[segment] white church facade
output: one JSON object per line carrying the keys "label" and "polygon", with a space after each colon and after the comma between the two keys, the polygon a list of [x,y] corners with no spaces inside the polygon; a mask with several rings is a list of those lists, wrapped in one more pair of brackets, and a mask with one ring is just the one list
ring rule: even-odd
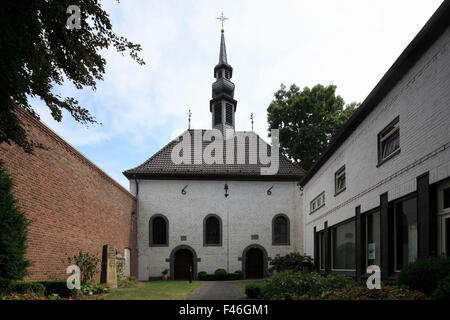
{"label": "white church facade", "polygon": [[[241,270],[246,278],[259,278],[267,276],[270,258],[292,252],[303,253],[302,214],[301,193],[299,182],[306,172],[283,156],[273,152],[269,153],[276,161],[276,170],[269,175],[261,172],[271,166],[260,159],[261,150],[266,150],[267,144],[253,132],[235,131],[235,115],[237,102],[234,98],[234,85],[231,80],[233,69],[227,62],[224,34],[222,29],[219,62],[214,69],[215,81],[212,86],[212,99],[210,103],[212,130],[187,130],[139,166],[123,172],[130,182],[130,190],[137,198],[137,229],[138,275],[140,281],[161,277],[161,273],[166,267],[172,280],[197,278],[198,272],[214,273],[216,269],[224,269],[229,273]],[[217,132],[225,134],[223,139],[217,137],[214,141],[222,146],[211,153],[218,161],[211,163],[201,157],[208,150],[211,139]],[[189,161],[180,163],[174,162],[174,154]],[[188,142],[189,149],[178,150],[179,144]],[[239,141],[244,142],[240,150]]]}

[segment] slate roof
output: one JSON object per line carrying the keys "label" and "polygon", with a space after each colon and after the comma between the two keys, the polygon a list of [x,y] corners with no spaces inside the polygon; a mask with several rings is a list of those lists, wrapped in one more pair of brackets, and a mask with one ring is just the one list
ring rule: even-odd
{"label": "slate roof", "polygon": [[[225,144],[223,144],[223,163],[206,164],[203,158],[202,164],[194,164],[194,131],[203,136],[206,130],[187,130],[181,135],[170,142],[150,158],[140,165],[134,168],[124,171],[123,174],[129,179],[139,178],[150,179],[225,179],[248,180],[269,180],[292,181],[299,181],[304,176],[305,171],[282,155],[279,155],[279,168],[277,173],[273,175],[261,175],[260,169],[269,166],[261,163],[259,157],[256,157],[257,161],[253,164],[249,163],[252,156],[258,155],[258,146],[249,147],[248,142],[245,147],[245,160],[237,161],[237,142],[235,137],[234,150],[234,159],[227,164],[226,157]],[[172,160],[171,156],[173,148],[182,140],[181,137],[185,134],[189,134],[191,138],[191,154],[190,156],[191,164],[175,164]],[[246,135],[259,142],[258,145],[264,146],[268,147],[270,155],[270,146],[254,132],[248,132],[243,131],[235,133],[237,136],[242,135]],[[210,145],[210,141],[202,141],[202,152],[209,143]]]}

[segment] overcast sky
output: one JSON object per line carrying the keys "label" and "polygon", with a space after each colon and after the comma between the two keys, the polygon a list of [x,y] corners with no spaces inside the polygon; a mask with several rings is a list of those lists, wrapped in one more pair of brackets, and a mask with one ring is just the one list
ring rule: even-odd
{"label": "overcast sky", "polygon": [[76,123],[66,112],[62,123],[55,122],[41,101],[33,100],[33,104],[44,122],[112,177],[128,189],[128,182],[121,172],[142,163],[187,128],[187,111],[192,110],[192,129],[211,129],[209,106],[214,67],[218,61],[221,24],[216,18],[223,12],[230,19],[225,22],[225,33],[228,61],[234,68],[232,81],[236,84],[235,98],[238,102],[236,116],[236,130],[251,130],[250,113],[255,114],[255,131],[267,139],[267,121],[266,110],[281,82],[289,86],[294,83],[299,87],[334,84],[346,103],[363,101],[385,73],[442,2],[441,0],[405,0],[265,1],[158,0],[150,1],[124,0],[118,3],[114,0],[106,0],[101,3],[110,15],[114,32],[142,45],[141,56],[147,63],[141,67],[127,55],[123,56],[111,50],[103,52],[108,64],[103,82],[99,82],[95,92],[89,89],[76,90],[69,82],[56,89],[61,95],[74,97],[104,125],[87,127]]}

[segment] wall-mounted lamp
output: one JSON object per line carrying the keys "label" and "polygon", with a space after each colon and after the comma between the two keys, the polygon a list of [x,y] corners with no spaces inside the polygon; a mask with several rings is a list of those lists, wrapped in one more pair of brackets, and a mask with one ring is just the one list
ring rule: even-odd
{"label": "wall-mounted lamp", "polygon": [[272,190],[274,186],[272,185],[267,191],[267,195],[270,195],[268,196],[272,195],[271,189]]}
{"label": "wall-mounted lamp", "polygon": [[187,184],[182,190],[182,192],[181,190],[182,195],[186,195],[186,190],[185,190],[188,186]]}
{"label": "wall-mounted lamp", "polygon": [[228,195],[228,188],[229,190],[228,184],[225,184],[224,188],[225,192],[225,197],[228,197],[229,193]]}

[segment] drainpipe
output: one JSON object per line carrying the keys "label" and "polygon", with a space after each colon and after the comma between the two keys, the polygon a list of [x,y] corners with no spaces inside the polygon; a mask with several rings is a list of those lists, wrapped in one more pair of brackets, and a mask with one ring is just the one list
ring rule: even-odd
{"label": "drainpipe", "polygon": [[[139,257],[139,253],[138,234],[138,228],[139,210],[139,201],[138,197],[139,189],[139,185],[136,178],[136,174],[134,174],[134,178],[136,189],[135,196],[137,201],[136,204],[136,252],[138,255]],[[138,269],[138,273],[139,275],[139,271]],[[138,264],[139,266],[139,261]]]}

